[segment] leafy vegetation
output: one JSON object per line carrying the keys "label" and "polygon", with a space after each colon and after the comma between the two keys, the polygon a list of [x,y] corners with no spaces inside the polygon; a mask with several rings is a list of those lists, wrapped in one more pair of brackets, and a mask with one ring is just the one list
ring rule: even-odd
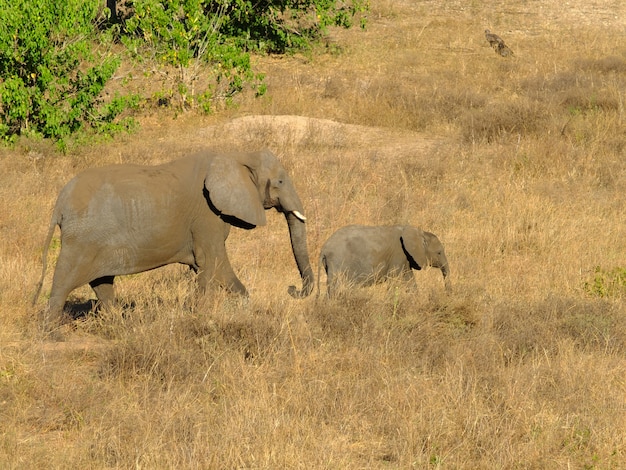
{"label": "leafy vegetation", "polygon": [[[0,118],[0,137],[12,143],[19,135],[36,135],[62,142],[73,133],[88,129],[101,133],[116,132],[133,124],[128,116],[121,118],[127,110],[140,104],[137,96],[121,93],[105,99],[105,89],[128,51],[136,58],[153,58],[164,67],[174,67],[176,71],[173,87],[179,99],[181,109],[198,108],[210,113],[214,100],[228,100],[248,83],[255,87],[258,95],[264,94],[263,76],[252,71],[249,52],[282,53],[297,48],[305,48],[331,25],[351,26],[353,17],[367,8],[363,0],[344,4],[334,0],[271,1],[137,0],[126,2],[130,12],[121,25],[111,27],[99,0],[71,0],[61,3],[50,0],[17,0],[0,8]],[[197,89],[196,84],[201,73],[212,75],[213,81]],[[113,40],[118,38],[127,49],[112,48]]]}
{"label": "leafy vegetation", "polygon": [[[134,0],[133,12],[125,22],[123,41],[136,57],[152,56],[162,63],[175,68],[174,86],[182,109],[200,107],[206,112],[210,112],[212,102],[219,100],[228,101],[248,83],[256,89],[257,96],[266,92],[262,74],[254,73],[251,66],[249,52],[286,54],[289,50],[306,49],[332,25],[346,27],[352,26],[353,17],[368,8],[363,0],[355,0],[346,4],[335,1],[319,0],[292,1],[276,0],[257,2],[246,0],[229,1],[225,0],[172,0],[165,2],[158,0]],[[196,89],[201,74],[207,75],[207,67],[215,81]]]}
{"label": "leafy vegetation", "polygon": [[68,136],[88,126],[104,132],[112,131],[124,125],[114,121],[127,106],[134,104],[134,100],[129,97],[116,96],[104,104],[101,93],[119,65],[120,59],[105,51],[101,52],[94,48],[92,42],[96,33],[96,21],[98,17],[98,1],[69,0],[61,3],[48,0],[18,0],[3,6],[0,10],[0,91],[2,100],[0,110],[0,137],[11,142],[20,134],[39,135],[61,141]]}
{"label": "leafy vegetation", "polygon": [[617,267],[607,270],[597,266],[594,271],[593,279],[585,282],[584,285],[585,290],[591,295],[599,297],[613,297],[626,294],[626,268]]}

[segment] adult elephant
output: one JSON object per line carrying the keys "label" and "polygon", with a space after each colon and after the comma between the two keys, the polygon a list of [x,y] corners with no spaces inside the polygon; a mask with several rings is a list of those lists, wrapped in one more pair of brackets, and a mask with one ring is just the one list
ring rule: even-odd
{"label": "adult elephant", "polygon": [[101,303],[106,305],[114,300],[113,284],[115,276],[142,272],[172,263],[186,264],[197,273],[200,290],[205,292],[210,283],[216,283],[230,291],[246,295],[247,291],[233,271],[226,252],[225,243],[232,225],[247,229],[266,224],[265,210],[275,208],[284,214],[289,228],[293,252],[303,283],[302,291],[291,285],[288,292],[295,297],[304,297],[312,293],[313,277],[307,249],[304,210],[290,178],[276,157],[268,149],[259,152],[223,154],[207,151],[157,166],[123,164],[85,170],[75,177],[62,189],[56,203],[44,247],[42,273],[33,302],[37,300],[45,277],[48,248],[56,226],[61,229],[61,249],[54,274],[49,302],[50,312],[61,312],[70,291],[89,282]]}

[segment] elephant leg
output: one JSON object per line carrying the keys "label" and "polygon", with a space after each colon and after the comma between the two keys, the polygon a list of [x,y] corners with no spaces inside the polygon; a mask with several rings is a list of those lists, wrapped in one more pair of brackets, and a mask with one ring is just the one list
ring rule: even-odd
{"label": "elephant leg", "polygon": [[105,276],[96,279],[88,283],[92,288],[96,294],[100,304],[105,308],[107,308],[113,304],[115,299],[113,281],[114,283],[114,276]]}
{"label": "elephant leg", "polygon": [[231,292],[244,295],[248,295],[247,289],[236,276],[229,263],[227,266],[222,263],[216,269],[199,268],[198,281],[199,288],[202,294],[207,292],[212,284],[216,284]]}
{"label": "elephant leg", "polygon": [[76,288],[89,282],[87,271],[79,262],[81,249],[73,249],[66,246],[62,248],[58,258],[54,273],[48,306],[50,313],[55,314],[59,314],[63,311],[68,295]]}
{"label": "elephant leg", "polygon": [[414,275],[411,269],[409,268],[407,269],[403,269],[401,276],[401,278],[405,285],[407,290],[413,292],[417,292],[418,290]]}
{"label": "elephant leg", "polygon": [[248,296],[248,292],[246,288],[237,277],[234,272],[229,265],[230,272],[226,280],[221,282],[224,287],[231,292],[239,294],[244,296]]}
{"label": "elephant leg", "polygon": [[336,296],[337,292],[337,284],[336,280],[333,280],[328,282],[327,291],[329,299],[330,298],[332,298]]}
{"label": "elephant leg", "polygon": [[327,273],[327,294],[329,298],[333,298],[337,292],[337,283],[338,285],[337,275],[334,270],[329,266],[326,271]]}
{"label": "elephant leg", "polygon": [[55,315],[59,314],[63,311],[66,300],[69,294],[73,289],[69,288],[57,288],[53,285],[48,303],[48,309],[50,313]]}
{"label": "elephant leg", "polygon": [[194,265],[192,267],[198,274],[197,282],[201,295],[205,295],[212,285],[217,285],[231,292],[245,295],[249,293],[235,274],[231,266],[227,255],[225,243],[230,231],[230,225],[220,221],[214,221],[213,224],[209,223],[215,216],[212,212],[208,216],[208,222],[200,224],[192,229],[192,234],[194,239],[192,249]]}
{"label": "elephant leg", "polygon": [[218,264],[215,275],[215,278],[220,285],[228,290],[228,291],[246,296],[248,295],[248,291],[238,278],[234,272],[227,257],[224,257]]}
{"label": "elephant leg", "polygon": [[243,295],[249,295],[245,287],[237,277],[232,268],[228,259],[224,246],[218,250],[217,255],[207,256],[206,251],[198,248],[195,249],[195,261],[197,268],[199,289],[202,294],[206,293],[212,284],[216,284],[226,289],[231,292]]}

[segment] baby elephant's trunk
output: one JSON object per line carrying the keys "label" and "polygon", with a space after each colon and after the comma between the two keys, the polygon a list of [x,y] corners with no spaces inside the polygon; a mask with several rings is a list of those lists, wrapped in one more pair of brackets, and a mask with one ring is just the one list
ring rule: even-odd
{"label": "baby elephant's trunk", "polygon": [[445,265],[441,267],[441,271],[444,279],[445,290],[450,291],[451,289],[451,284],[449,276],[450,273],[448,264],[446,263]]}

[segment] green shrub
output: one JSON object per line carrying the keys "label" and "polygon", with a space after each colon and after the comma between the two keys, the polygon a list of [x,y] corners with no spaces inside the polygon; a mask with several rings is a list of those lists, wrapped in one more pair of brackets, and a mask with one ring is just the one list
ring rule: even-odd
{"label": "green shrub", "polygon": [[114,131],[127,124],[115,122],[115,118],[128,106],[133,105],[133,100],[126,97],[116,96],[111,102],[103,103],[101,96],[103,89],[118,67],[120,59],[109,54],[94,52],[93,39],[97,32],[96,21],[101,0],[69,0],[62,2],[47,0],[17,0],[6,3],[0,10],[0,116],[0,137],[9,141],[22,134],[39,135],[62,142],[64,138],[80,130],[90,127],[102,132]]}
{"label": "green shrub", "polygon": [[120,54],[113,54],[109,46],[114,39],[120,39],[137,58],[148,56],[177,71],[171,89],[163,92],[180,97],[181,108],[199,108],[209,113],[216,99],[227,102],[247,84],[252,84],[258,96],[264,94],[263,76],[252,71],[249,53],[253,51],[283,53],[290,49],[306,47],[330,25],[349,27],[357,13],[367,10],[365,0],[261,0],[126,0],[122,25],[109,21],[102,13],[102,0],[68,0],[60,3],[49,0],[14,0],[0,9],[0,139],[13,142],[18,135],[36,135],[54,139],[63,145],[66,138],[79,131],[90,130],[100,133],[110,133],[127,128],[133,121],[120,118],[125,110],[138,104],[138,97],[119,95],[103,101],[103,90],[121,63]]}
{"label": "green shrub", "polygon": [[[352,27],[355,16],[367,10],[367,0],[350,0],[346,1],[330,0],[265,0],[261,1],[243,0],[218,0],[210,3],[212,12],[216,13],[223,12],[224,21],[222,28],[223,33],[238,40],[242,47],[272,53],[285,53],[290,49],[308,47],[311,41],[317,39],[329,26]],[[361,17],[361,27],[365,20]]]}
{"label": "green shrub", "polygon": [[613,297],[626,294],[626,268],[616,267],[610,270],[605,270],[598,266],[595,269],[593,279],[585,282],[584,287],[585,291],[594,296],[601,297]]}
{"label": "green shrub", "polygon": [[[135,51],[138,58],[150,56],[177,70],[173,87],[179,96],[182,108],[201,108],[207,112],[211,110],[211,102],[220,99],[228,101],[235,94],[241,91],[245,84],[252,84],[258,95],[264,94],[263,76],[252,71],[249,52],[283,53],[291,49],[305,48],[330,25],[351,26],[353,16],[367,8],[363,0],[357,0],[344,4],[334,0],[267,0],[261,1],[235,0],[133,0],[133,11],[125,22],[123,41],[131,51]],[[214,80],[198,88],[200,75],[206,76],[207,64]]]}

